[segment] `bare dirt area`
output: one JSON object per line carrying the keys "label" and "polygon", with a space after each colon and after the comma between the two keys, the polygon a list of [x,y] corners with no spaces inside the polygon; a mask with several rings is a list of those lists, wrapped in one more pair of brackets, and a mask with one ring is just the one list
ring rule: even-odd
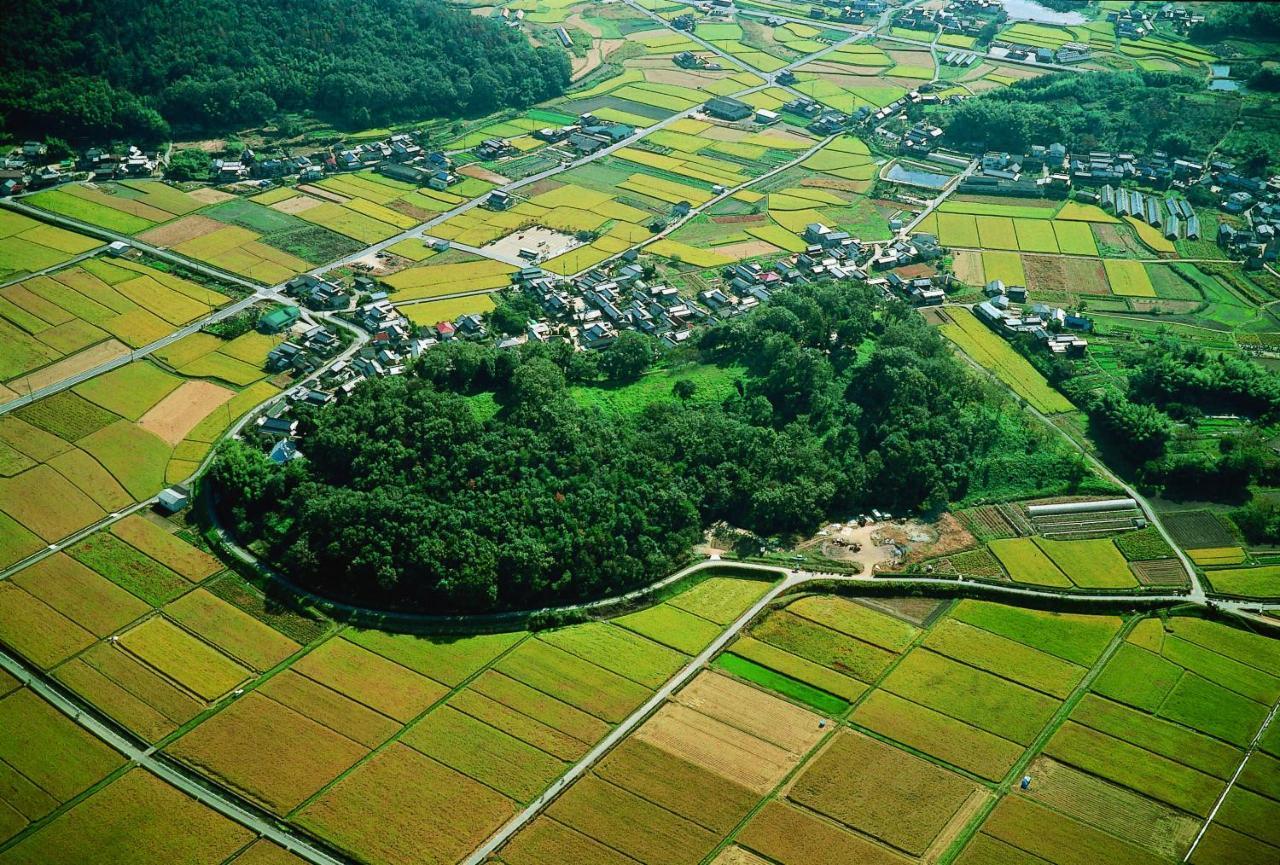
{"label": "bare dirt area", "polygon": [[921,317],[930,325],[935,326],[947,323],[951,321],[949,316],[944,309],[937,307],[923,307],[920,311]]}
{"label": "bare dirt area", "polygon": [[323,188],[313,185],[307,184],[297,186],[298,190],[325,200],[340,204],[347,202],[348,198]]}
{"label": "bare dirt area", "polygon": [[1077,295],[1109,295],[1110,291],[1101,260],[1093,259],[1082,259],[1037,255],[1023,255],[1028,283],[1028,288],[1035,291],[1060,292]]}
{"label": "bare dirt area", "polygon": [[351,262],[350,267],[367,275],[386,275],[402,269],[406,260],[391,253],[381,252],[373,252]]}
{"label": "bare dirt area", "polygon": [[980,253],[972,250],[961,250],[954,253],[953,258],[953,269],[955,276],[967,285],[976,286],[986,285],[985,274]]}
{"label": "bare dirt area", "polygon": [[755,688],[716,672],[704,671],[674,697],[676,702],[799,755],[804,754],[820,740],[825,731],[819,727],[819,717],[813,713]]}
{"label": "bare dirt area", "polygon": [[575,237],[543,226],[532,226],[518,231],[487,245],[482,249],[514,257],[518,256],[521,250],[527,249],[538,253],[539,260],[547,260],[582,245]]}
{"label": "bare dirt area", "polygon": [[194,427],[212,412],[235,396],[236,392],[204,380],[191,380],[182,384],[144,414],[137,424],[172,446],[179,444]]}
{"label": "bare dirt area", "polygon": [[299,195],[268,205],[273,209],[286,213],[293,214],[298,214],[319,206],[323,203],[318,199],[303,195]]}
{"label": "bare dirt area", "polygon": [[745,849],[736,845],[725,848],[710,865],[771,865],[768,861]]}
{"label": "bare dirt area", "polygon": [[156,227],[137,236],[139,240],[156,246],[169,247],[206,235],[226,226],[225,224],[203,216],[193,215]]}
{"label": "bare dirt area", "polygon": [[190,190],[187,194],[198,201],[207,204],[216,204],[237,197],[232,194],[209,187],[200,187]]}
{"label": "bare dirt area", "polygon": [[572,81],[578,81],[601,66],[607,56],[622,45],[625,40],[617,39],[610,39],[606,40],[596,40],[583,58],[572,57]]}
{"label": "bare dirt area", "polygon": [[738,260],[775,253],[779,251],[776,247],[762,240],[754,240],[712,247],[716,253],[725,255],[734,260]]}
{"label": "bare dirt area", "polygon": [[22,394],[57,383],[101,364],[129,354],[130,348],[116,339],[109,339],[27,375],[7,382],[8,388],[18,394]]}
{"label": "bare dirt area", "polygon": [[498,173],[478,165],[473,164],[464,166],[458,169],[456,173],[465,176],[481,180],[499,185],[505,185],[510,183],[510,179]]}
{"label": "bare dirt area", "polygon": [[925,598],[882,598],[869,597],[857,599],[857,603],[880,611],[918,626],[922,626],[940,610],[948,602],[940,600]]}

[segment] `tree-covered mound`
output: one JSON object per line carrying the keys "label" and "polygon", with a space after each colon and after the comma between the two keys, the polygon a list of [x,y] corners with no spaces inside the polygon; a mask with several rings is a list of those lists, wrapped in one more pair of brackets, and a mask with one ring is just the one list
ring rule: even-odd
{"label": "tree-covered mound", "polygon": [[569,84],[570,62],[559,48],[534,48],[519,31],[436,0],[379,0],[373,3],[320,0],[52,0],[41,3],[18,3],[6,8],[0,51],[0,118],[10,134],[102,140],[116,135],[162,140],[172,127],[179,131],[219,131],[259,122],[281,111],[312,111],[356,128],[403,119],[480,115],[506,106],[524,106],[558,95]]}
{"label": "tree-covered mound", "polygon": [[1230,100],[1206,92],[1203,79],[1189,73],[1143,72],[1089,72],[1056,74],[1018,81],[1006,88],[991,91],[938,108],[934,118],[944,129],[948,140],[958,146],[975,143],[991,149],[1022,153],[1033,144],[1062,143],[1073,154],[1098,149],[1148,152],[1158,148],[1177,155],[1205,155],[1235,120],[1236,107]]}
{"label": "tree-covered mound", "polygon": [[[707,525],[720,520],[766,535],[813,531],[824,520],[876,507],[898,513],[939,508],[950,501],[1079,490],[1094,484],[1079,460],[963,366],[915,312],[863,286],[795,287],[760,310],[706,331],[697,358],[742,373],[723,399],[701,399],[695,381],[677,379],[664,396],[627,411],[606,412],[592,393],[648,388],[650,378],[571,385],[598,376],[635,377],[645,363],[586,363],[565,344],[529,345],[516,352],[467,343],[432,349],[408,376],[366,382],[339,406],[302,412],[303,459],[276,467],[254,445],[226,445],[211,471],[222,509],[238,536],[300,583],[328,596],[380,606],[444,612],[521,608],[600,597],[652,582],[678,566]],[[631,354],[639,336],[606,351]]]}

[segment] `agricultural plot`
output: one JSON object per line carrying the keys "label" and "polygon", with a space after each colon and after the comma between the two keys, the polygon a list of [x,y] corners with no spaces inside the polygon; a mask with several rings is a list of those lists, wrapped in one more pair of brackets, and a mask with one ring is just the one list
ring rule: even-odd
{"label": "agricultural plot", "polygon": [[1141,263],[1129,260],[1105,259],[1104,265],[1112,292],[1116,295],[1138,297],[1156,297],[1156,292],[1146,270]]}
{"label": "agricultural plot", "polygon": [[24,201],[42,209],[119,233],[134,234],[193,212],[205,205],[197,198],[158,181],[136,181],[66,184],[30,196]]}
{"label": "agricultural plot", "polygon": [[1226,594],[1266,598],[1280,597],[1280,566],[1269,565],[1265,566],[1207,570],[1206,574],[1215,591]]}
{"label": "agricultural plot", "polygon": [[254,841],[256,837],[248,830],[140,768],[134,768],[113,782],[81,800],[0,855],[5,865],[44,865],[55,862],[93,862],[102,865],[158,865],[177,862],[224,862]]}
{"label": "agricultural plot", "polygon": [[225,295],[191,281],[128,259],[91,259],[74,266],[0,288],[0,334],[5,340],[0,352],[0,378],[21,389],[43,387],[125,353],[126,346],[135,348],[149,343],[229,302]]}
{"label": "agricultural plot", "polygon": [[942,333],[982,366],[990,371],[1039,411],[1054,413],[1074,410],[1072,404],[1048,384],[1047,380],[1005,341],[995,334],[966,310],[953,309],[947,312],[952,321],[941,326]]}
{"label": "agricultural plot", "polygon": [[456,294],[490,292],[510,285],[510,274],[517,270],[513,266],[487,259],[434,265],[429,258],[424,264],[395,273],[385,278],[385,282],[395,291],[395,301],[400,302]]}
{"label": "agricultural plot", "polygon": [[45,224],[20,214],[6,211],[0,218],[0,280],[8,280],[52,267],[102,245],[100,241],[68,230]]}

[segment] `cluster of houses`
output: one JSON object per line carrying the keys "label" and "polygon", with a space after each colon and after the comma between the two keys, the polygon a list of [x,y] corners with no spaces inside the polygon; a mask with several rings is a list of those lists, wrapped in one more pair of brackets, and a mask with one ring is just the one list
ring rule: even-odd
{"label": "cluster of houses", "polygon": [[942,8],[932,8],[914,7],[899,14],[895,19],[895,25],[912,29],[929,30],[941,29],[942,33],[978,37],[991,23],[1002,24],[1009,18],[1004,6],[993,0],[954,0]]}
{"label": "cluster of houses", "polygon": [[122,150],[114,151],[96,147],[87,149],[80,156],[53,163],[48,162],[48,149],[45,143],[29,141],[14,148],[0,160],[0,195],[12,195],[57,184],[72,179],[76,174],[87,175],[90,180],[104,181],[119,179],[152,177],[160,164],[160,154],[130,145]]}
{"label": "cluster of houses", "polygon": [[[984,290],[987,299],[976,305],[974,311],[978,318],[1007,340],[1023,333],[1030,336],[1052,354],[1070,358],[1084,357],[1089,343],[1081,334],[1092,330],[1092,321],[1086,317],[1067,313],[1064,309],[1041,303],[1027,304],[1027,289],[1022,286],[1007,286],[999,279],[987,283]],[[1014,303],[1022,305],[1015,308]]]}
{"label": "cluster of houses", "polygon": [[872,17],[880,15],[887,9],[888,5],[884,0],[821,0],[821,4],[812,6],[809,11],[809,17],[816,20],[829,19],[847,23],[861,23]]}

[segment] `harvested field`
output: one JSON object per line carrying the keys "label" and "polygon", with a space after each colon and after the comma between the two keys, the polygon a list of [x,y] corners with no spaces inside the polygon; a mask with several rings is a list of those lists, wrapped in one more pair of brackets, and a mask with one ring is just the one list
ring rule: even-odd
{"label": "harvested field", "polygon": [[149,611],[149,606],[108,580],[63,553],[56,553],[13,575],[10,580],[101,639]]}
{"label": "harvested field", "polygon": [[201,588],[185,595],[167,606],[164,611],[167,616],[252,669],[266,671],[299,650],[301,646],[235,607]]}
{"label": "harvested field", "polygon": [[205,700],[210,702],[227,693],[250,676],[250,671],[230,659],[218,651],[159,617],[154,617],[125,633],[118,644],[144,662]]}
{"label": "harvested field", "polygon": [[224,227],[224,223],[202,215],[191,215],[148,230],[138,235],[138,240],[160,247],[170,247],[211,233]]}
{"label": "harvested field", "polygon": [[979,670],[963,665],[924,649],[916,649],[906,656],[882,683],[885,690],[1007,739],[1026,745],[1033,741],[1057,708],[1057,700]]}
{"label": "harvested field", "polygon": [[526,802],[532,799],[563,771],[565,764],[560,760],[500,730],[448,706],[435,709],[400,737],[403,743],[518,801]]}
{"label": "harvested field", "polygon": [[782,865],[846,865],[853,862],[863,865],[905,865],[913,860],[827,822],[818,817],[777,801],[771,801],[756,815],[739,834],[736,842]]}
{"label": "harvested field", "polygon": [[1023,260],[1028,288],[1035,292],[1050,292],[1074,295],[1107,295],[1111,294],[1104,267],[1100,260],[1036,255],[1024,255]]}
{"label": "harvested field", "polygon": [[689,762],[707,769],[761,795],[772,789],[799,760],[800,756],[679,704],[666,704],[633,734],[635,738]]}
{"label": "harvested field", "polygon": [[171,865],[175,863],[220,863],[255,839],[252,833],[138,767],[65,812],[0,855],[3,865],[49,865],[53,863],[93,863],[97,865]]}
{"label": "harvested field", "polygon": [[194,427],[205,417],[235,396],[234,391],[207,381],[193,380],[184,383],[145,413],[139,420],[139,427],[152,433],[171,446],[179,444]]}
{"label": "harvested field", "polygon": [[612,751],[595,771],[600,777],[618,786],[720,835],[727,833],[753,808],[759,798],[758,794],[704,767],[691,763],[642,740],[630,738]]}
{"label": "harvested field", "polygon": [[1022,746],[881,690],[876,690],[859,705],[851,717],[853,722],[992,781],[1001,780],[1023,752]]}
{"label": "harvested field", "polygon": [[619,722],[648,696],[648,689],[536,638],[526,642],[501,659],[495,666],[498,671],[611,723]]}
{"label": "harvested field", "polygon": [[166,749],[172,755],[276,814],[284,815],[366,754],[368,749],[258,692],[250,692],[196,727]]}
{"label": "harvested field", "polygon": [[[453,865],[515,812],[515,802],[406,746],[395,743],[353,771],[297,814],[296,822],[350,854],[374,865]],[[367,819],[370,813],[380,815],[378,820]]]}
{"label": "harvested field", "polygon": [[707,671],[700,674],[672,698],[680,704],[799,755],[803,755],[819,741],[824,734],[817,715],[723,675]]}
{"label": "harvested field", "polygon": [[718,835],[595,776],[588,776],[578,782],[552,804],[547,812],[548,816],[648,865],[695,865],[717,844]]}
{"label": "harvested field", "polygon": [[924,852],[977,787],[975,783],[897,748],[858,733],[841,730],[792,784],[787,796],[794,801],[916,856]]}
{"label": "harvested field", "polygon": [[373,748],[385,741],[400,729],[399,723],[329,688],[290,670],[286,670],[264,681],[257,691],[273,700],[367,748]]}
{"label": "harvested field", "polygon": [[407,723],[448,692],[446,688],[399,665],[341,638],[332,638],[294,663],[292,669],[402,723]]}

